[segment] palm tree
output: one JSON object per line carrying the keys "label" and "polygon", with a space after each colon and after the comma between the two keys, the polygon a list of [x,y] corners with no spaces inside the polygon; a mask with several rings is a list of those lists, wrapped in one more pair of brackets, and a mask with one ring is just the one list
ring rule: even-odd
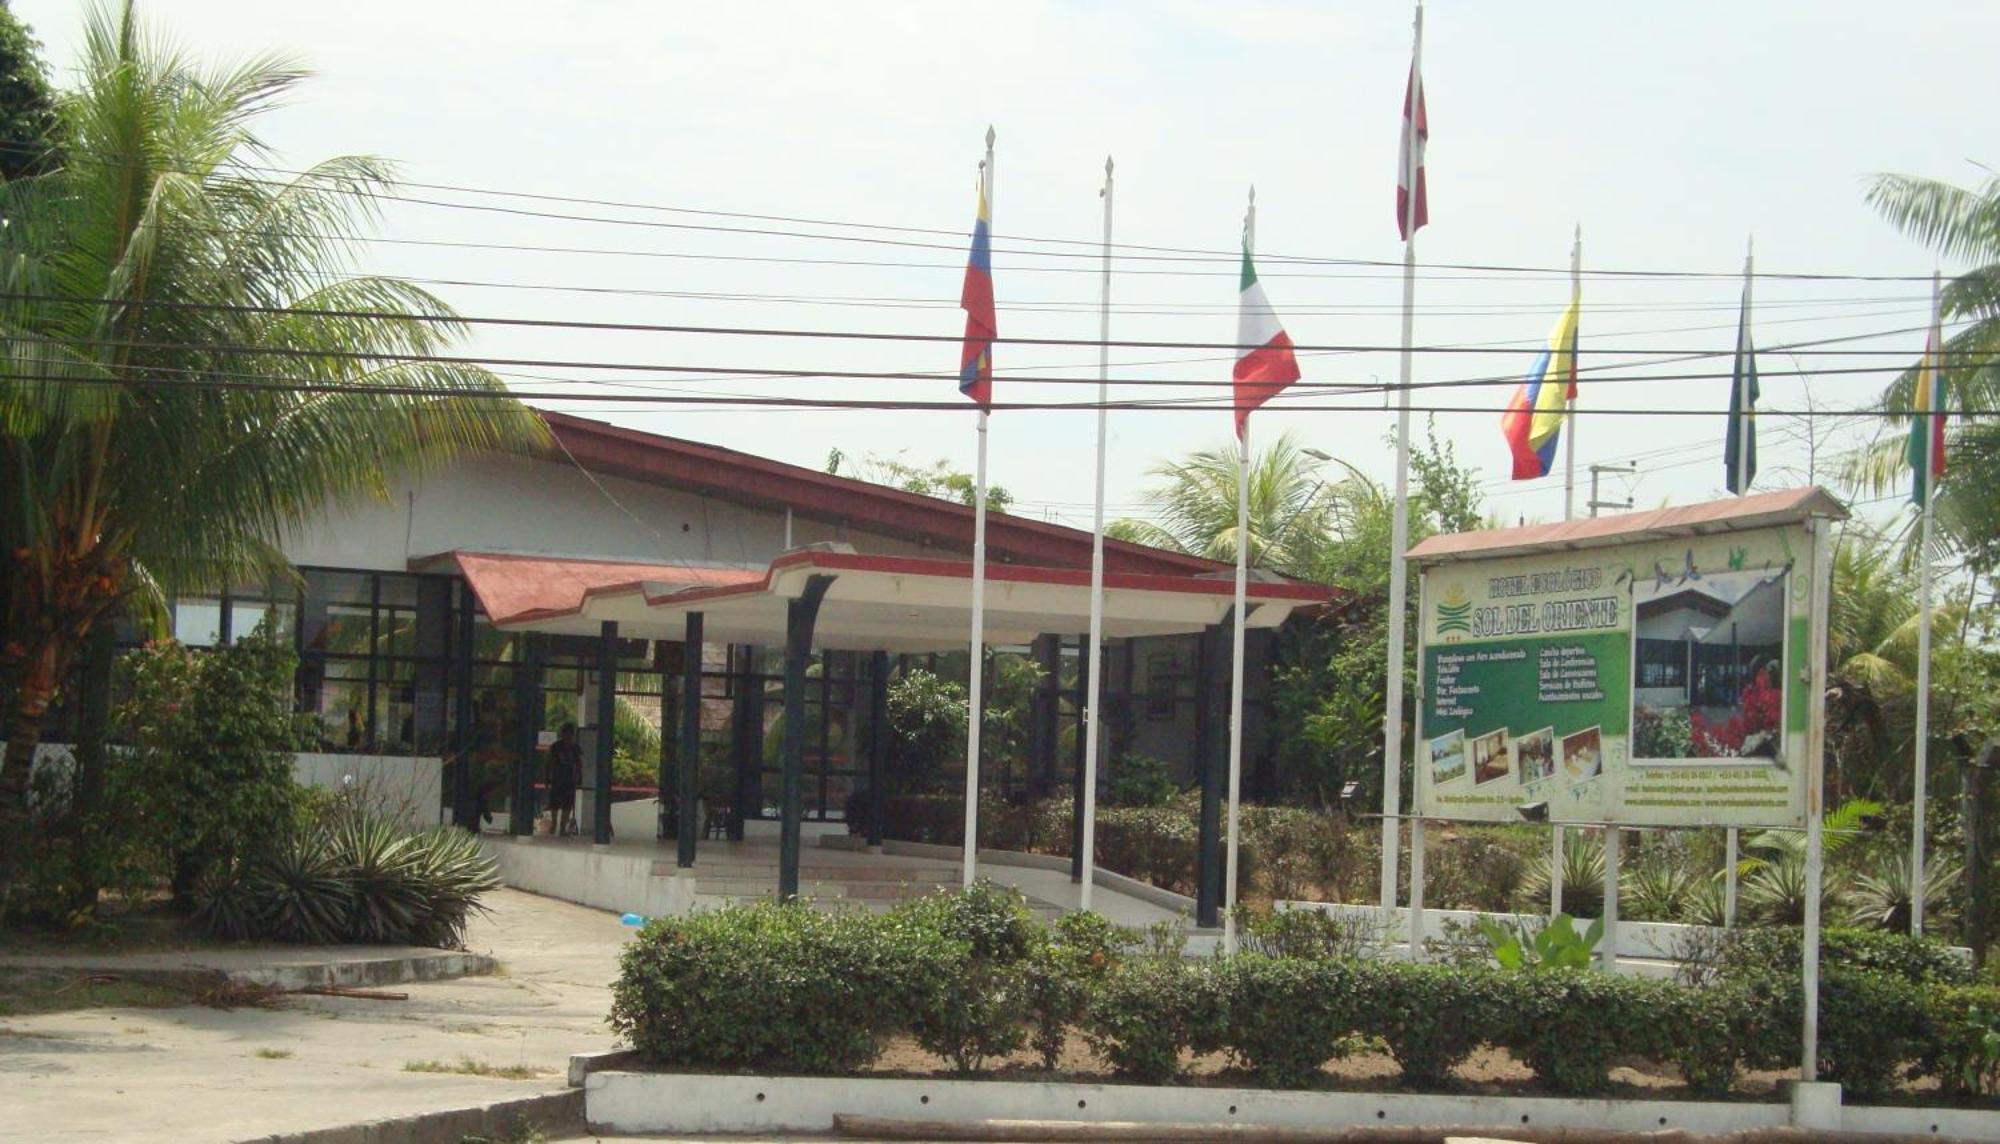
{"label": "palm tree", "polygon": [[25,841],[28,774],[50,699],[92,630],[114,606],[158,617],[166,593],[289,571],[275,544],[283,532],[344,499],[382,490],[387,473],[422,470],[469,450],[529,448],[544,439],[540,422],[481,368],[416,358],[439,355],[463,330],[443,301],[400,280],[345,273],[350,252],[391,181],[386,164],[365,156],[330,159],[293,178],[275,179],[251,121],[296,86],[305,73],[281,58],[258,58],[229,69],[206,70],[140,29],[130,4],[89,14],[76,88],[60,98],[62,168],[0,187],[0,456],[8,492],[0,501],[0,611],[0,730],[8,741],[0,769],[0,912],[14,883]]}
{"label": "palm tree", "polygon": [[[1940,309],[1945,320],[1967,320],[1969,325],[1945,341],[1947,375],[1954,405],[1964,414],[1947,429],[1948,472],[1938,485],[1935,502],[1935,554],[1960,553],[1978,570],[1991,571],[2000,561],[2000,446],[2000,425],[1972,420],[1972,415],[2000,411],[2000,176],[1990,177],[1975,190],[1910,175],[1878,175],[1867,191],[1868,201],[1897,228],[1943,257],[1972,263],[1972,268],[1944,283]],[[1851,484],[1879,493],[1907,484],[1901,434],[1893,433],[1849,459],[1844,475]],[[1893,380],[1881,398],[1884,409],[1907,410],[1914,391],[1915,366]],[[1908,416],[1891,415],[1890,426],[1907,426]]]}
{"label": "palm tree", "polygon": [[[1160,463],[1150,473],[1162,481],[1145,495],[1159,510],[1158,522],[1128,519],[1112,522],[1106,532],[1116,538],[1225,561],[1234,561],[1238,548],[1238,448],[1234,443],[1194,452],[1181,461]],[[1248,527],[1249,561],[1252,565],[1295,572],[1309,566],[1326,536],[1325,514],[1331,506],[1327,482],[1318,475],[1318,460],[1303,451],[1289,432],[1253,456],[1250,469]]]}

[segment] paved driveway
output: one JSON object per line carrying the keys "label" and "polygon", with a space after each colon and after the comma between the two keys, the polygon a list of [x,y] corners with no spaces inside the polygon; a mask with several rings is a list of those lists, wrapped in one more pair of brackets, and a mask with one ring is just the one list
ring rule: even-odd
{"label": "paved driveway", "polygon": [[[491,915],[475,921],[467,938],[470,949],[495,955],[502,969],[494,976],[390,987],[410,994],[405,1002],[295,996],[276,1009],[103,1009],[0,1019],[0,1141],[231,1141],[526,1096],[564,1088],[568,1054],[613,1043],[604,1021],[619,948],[632,934],[615,915],[510,890],[490,897]],[[480,1066],[531,1071],[531,1079],[405,1071],[412,1061],[460,1067],[466,1058]]]}

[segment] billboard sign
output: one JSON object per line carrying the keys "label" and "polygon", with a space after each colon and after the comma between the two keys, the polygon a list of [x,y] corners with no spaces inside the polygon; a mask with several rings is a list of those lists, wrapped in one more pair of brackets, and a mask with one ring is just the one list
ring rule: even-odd
{"label": "billboard sign", "polygon": [[1811,624],[1814,547],[1805,522],[1735,532],[1645,538],[1586,549],[1568,547],[1427,565],[1422,572],[1415,800],[1419,816],[1447,819],[1684,825],[1782,826],[1803,824],[1807,693],[1802,681]]}

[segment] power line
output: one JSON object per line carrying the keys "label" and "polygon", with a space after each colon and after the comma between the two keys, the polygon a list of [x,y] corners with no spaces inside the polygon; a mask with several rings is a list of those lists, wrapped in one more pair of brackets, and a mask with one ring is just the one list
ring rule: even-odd
{"label": "power line", "polygon": [[[134,389],[187,389],[295,393],[348,393],[376,396],[407,396],[443,400],[577,400],[578,394],[500,389],[453,389],[374,382],[341,382],[302,377],[265,380],[234,380],[210,375],[192,379],[80,377],[72,374],[15,373],[9,379],[73,386],[103,386]],[[964,411],[975,408],[962,400],[936,401],[749,396],[706,397],[651,394],[593,394],[585,400],[625,404],[746,406],[824,410],[924,411]],[[1128,400],[1104,402],[992,402],[988,408],[996,411],[1065,410],[1141,410],[1155,412],[1220,412],[1234,409],[1234,402],[1210,399],[1189,402]],[[1598,407],[1576,410],[1585,416],[1722,417],[1727,411]],[[1759,408],[1759,416],[1824,416],[1904,418],[1923,411],[1899,408],[1850,411],[1835,415],[1823,411]],[[1412,405],[1414,412],[1491,414],[1491,406]],[[1342,405],[1289,406],[1296,412],[1378,412],[1371,406]]]}
{"label": "power line", "polygon": [[[587,200],[441,184],[389,182],[379,188],[349,185],[359,180],[334,178],[318,171],[293,170],[234,161],[229,166],[237,171],[261,171],[318,180],[323,189],[373,201],[406,201],[418,205],[598,223],[717,233],[730,233],[958,251],[963,245],[738,227],[604,218],[426,199],[397,193],[398,186],[470,194],[503,195],[547,201],[583,202]],[[782,259],[766,257],[705,255],[677,252],[591,249],[413,239],[370,238],[365,242],[607,256],[678,258],[784,263],[957,269],[960,264],[886,263],[836,259]],[[1160,246],[1125,243],[1112,246],[1122,260],[1216,264],[1216,270],[1124,270],[1126,274],[1234,275],[1241,252],[1214,248]],[[656,204],[618,204],[623,208],[888,232],[961,236],[964,231],[665,206]],[[1545,278],[1570,276],[1569,267],[1468,263],[1422,263],[1426,279],[1469,280],[1435,271],[1453,271],[1473,275]],[[1598,267],[1583,271],[1585,278],[1704,281],[1740,281],[1740,272]],[[1260,252],[1259,259],[1267,265],[1362,268],[1401,272],[1401,261]],[[1761,271],[1753,276],[1766,281],[1926,282],[1928,275]],[[1091,240],[996,234],[1011,241],[1089,247],[1075,252],[996,248],[995,253],[1096,260],[1101,243]],[[1386,278],[1390,274],[1348,275],[1270,271],[1263,276],[1297,278]],[[1012,271],[1098,273],[1095,265],[1008,268]],[[281,237],[314,237],[241,227],[239,232]],[[235,175],[249,181],[282,186],[293,182]],[[206,178],[215,172],[210,169],[178,172]],[[71,153],[64,162],[75,162],[82,153]],[[112,158],[91,160],[112,166]]]}
{"label": "power line", "polygon": [[[324,309],[288,306],[149,300],[137,304],[120,299],[75,299],[57,295],[0,291],[0,300],[230,313],[294,317],[398,321],[447,326],[476,326],[767,338],[960,344],[961,335],[900,332],[763,327],[745,327],[413,313],[376,310]],[[999,345],[1097,348],[1244,351],[1260,348],[1233,342],[999,336],[993,341]],[[1541,354],[1544,348],[1491,343],[1412,346],[1410,352],[1426,354]],[[1821,347],[1852,338],[1800,343],[1764,351],[1848,356],[1913,357],[1908,350],[1830,349]],[[1401,346],[1382,344],[1297,344],[1295,352],[1356,354],[1400,352]],[[1593,346],[1588,353],[1640,356],[1734,352],[1651,347],[1621,349]],[[1985,351],[1968,349],[1953,351],[1940,347],[1939,352],[1967,357],[1984,356]],[[246,347],[216,347],[251,350]]]}

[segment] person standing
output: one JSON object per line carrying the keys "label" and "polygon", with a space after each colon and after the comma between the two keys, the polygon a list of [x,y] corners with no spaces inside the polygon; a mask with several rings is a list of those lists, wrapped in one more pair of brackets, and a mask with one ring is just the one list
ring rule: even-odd
{"label": "person standing", "polygon": [[581,755],[575,723],[563,723],[557,739],[548,749],[549,771],[549,802],[552,818],[552,832],[557,835],[576,834],[574,809],[581,768]]}

